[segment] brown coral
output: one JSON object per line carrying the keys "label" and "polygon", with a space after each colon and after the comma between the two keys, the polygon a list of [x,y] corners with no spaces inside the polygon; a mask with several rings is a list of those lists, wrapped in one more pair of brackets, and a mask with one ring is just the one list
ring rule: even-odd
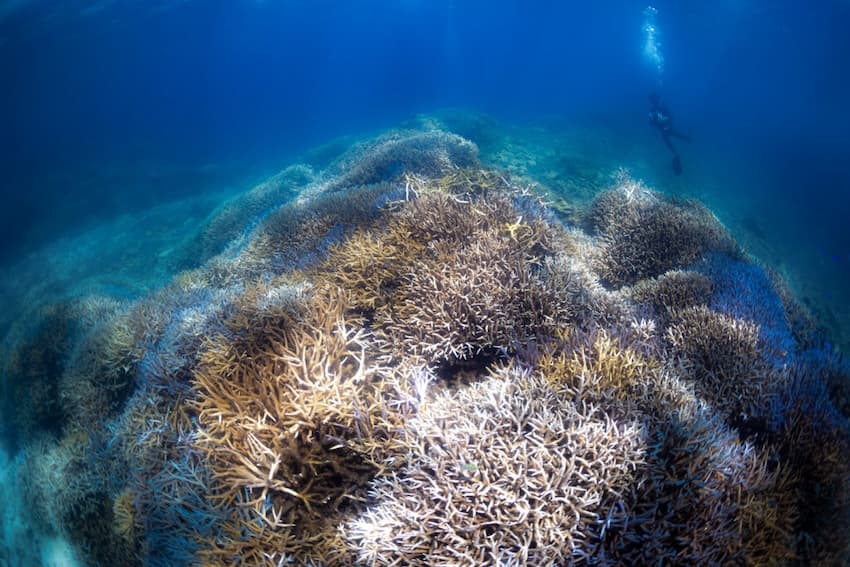
{"label": "brown coral", "polygon": [[356,441],[362,438],[371,422],[363,414],[371,411],[366,393],[376,369],[366,359],[366,337],[346,318],[347,298],[332,289],[315,292],[301,313],[291,312],[276,320],[258,324],[234,342],[221,337],[210,340],[203,352],[194,380],[198,395],[195,405],[200,426],[197,445],[206,454],[212,477],[212,498],[220,508],[234,510],[228,517],[234,534],[255,533],[247,541],[244,536],[208,549],[206,555],[223,560],[245,554],[250,546],[255,557],[267,548],[318,560],[330,551],[321,551],[329,524],[347,505],[364,500],[365,486],[375,469],[356,449]]}
{"label": "brown coral", "polygon": [[666,331],[666,337],[676,353],[669,362],[685,375],[693,379],[698,393],[717,408],[730,422],[739,426],[756,427],[756,424],[745,425],[753,416],[763,415],[765,405],[781,382],[761,355],[758,327],[754,324],[712,311],[703,305],[678,311],[674,316],[674,324]]}
{"label": "brown coral", "polygon": [[670,270],[686,268],[709,252],[725,252],[737,255],[737,246],[717,219],[705,208],[694,202],[675,202],[655,193],[634,182],[627,182],[598,196],[588,214],[588,221],[599,236],[600,244],[595,260],[595,267],[603,281],[614,287],[633,284],[642,279],[656,277]]}
{"label": "brown coral", "polygon": [[654,312],[663,324],[669,324],[672,314],[686,308],[707,303],[713,288],[713,283],[710,278],[696,272],[689,271],[673,270],[651,279],[645,279],[638,282],[629,290],[629,295],[635,302],[652,306]]}
{"label": "brown coral", "polygon": [[138,528],[133,494],[130,490],[124,490],[113,499],[113,507],[114,529],[114,533],[131,545],[136,540]]}
{"label": "brown coral", "polygon": [[[551,383],[574,388],[580,380],[583,388],[593,389],[600,395],[623,398],[635,395],[634,389],[644,385],[661,366],[658,362],[631,348],[622,346],[605,331],[600,330],[590,344],[577,344],[567,352],[548,352],[538,361],[537,369]],[[589,392],[582,392],[586,397]]]}

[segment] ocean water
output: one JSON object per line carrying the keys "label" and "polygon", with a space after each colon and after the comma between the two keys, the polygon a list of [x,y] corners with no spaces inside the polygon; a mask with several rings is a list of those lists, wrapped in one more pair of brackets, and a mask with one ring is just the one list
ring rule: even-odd
{"label": "ocean water", "polygon": [[[225,320],[246,307],[237,300],[263,281],[266,297],[245,312],[262,320],[299,293],[290,289],[300,277],[317,288],[315,268],[355,232],[389,226],[362,199],[385,203],[426,195],[455,169],[498,171],[481,183],[539,194],[550,209],[511,200],[518,214],[505,239],[520,246],[530,218],[568,228],[577,248],[552,246],[530,273],[597,293],[604,288],[611,311],[589,315],[588,344],[621,313],[654,319],[652,346],[635,347],[696,391],[701,415],[742,469],[753,459],[774,473],[788,470],[800,502],[785,503],[781,475],[768,481],[772,509],[788,504],[797,546],[763,556],[794,562],[848,561],[847,539],[800,526],[834,520],[841,531],[850,527],[848,471],[830,469],[812,480],[799,472],[815,449],[791,449],[785,423],[796,423],[791,392],[838,454],[849,446],[846,355],[850,350],[850,36],[850,3],[843,0],[602,1],[424,0],[297,1],[293,0],[0,0],[0,357],[0,467],[2,471],[0,565],[112,564],[117,556],[137,564],[175,565],[232,560],[259,561],[249,520],[239,525],[241,546],[224,544],[235,512],[219,504],[221,455],[197,439],[226,435],[204,422],[204,370],[213,342],[242,336]],[[675,366],[671,353],[681,346],[666,330],[684,329],[686,321],[642,311],[637,280],[659,278],[676,270],[703,274],[716,286],[705,308],[737,320],[736,337],[755,324],[760,364],[729,375],[711,350],[701,364],[728,383],[776,372],[752,401],[750,389],[700,391],[718,386],[693,369],[694,348]],[[609,190],[627,194],[640,219],[661,202],[684,207],[697,200],[742,249],[732,262],[706,243],[698,255],[628,277],[588,259],[611,252],[621,236],[597,225],[598,196]],[[454,384],[455,371],[526,384],[489,364],[502,356],[543,372],[531,352],[558,333],[537,330],[536,339],[474,338],[428,360],[438,346],[408,347],[435,383],[452,374],[439,403],[478,402],[492,394]],[[346,511],[336,525],[348,546],[321,540],[330,549],[268,548],[267,564],[335,563],[386,564],[399,555],[368,555],[378,516],[406,525],[380,504],[392,492],[376,472],[351,496],[375,506]],[[410,275],[400,275],[356,311],[367,336],[392,337],[393,325],[381,326],[382,296]],[[648,419],[621,423],[623,446],[636,442],[635,454],[650,455],[663,427]],[[606,526],[574,545],[572,555],[629,553],[627,544],[605,541]],[[491,564],[546,564],[541,541],[536,555],[518,545],[482,557]],[[671,147],[649,120],[651,93],[657,93],[672,122]],[[598,282],[557,273],[569,248]],[[613,516],[640,517],[626,502],[606,509],[613,534],[627,531]],[[728,561],[761,558],[756,535],[740,536],[742,551]],[[719,391],[746,399],[754,407],[721,409]],[[381,352],[373,367],[414,365]],[[285,505],[289,488],[268,499],[266,511]],[[384,454],[370,445],[354,451],[367,461]],[[410,423],[429,424],[429,413],[417,405]],[[417,479],[413,461],[397,465],[399,475]],[[560,347],[570,354],[584,342],[575,336]],[[165,486],[174,491],[174,500],[150,498]],[[819,485],[836,504],[826,514]],[[640,442],[625,434],[633,426],[644,433]],[[151,465],[159,457],[179,474]],[[485,466],[465,463],[467,477]]]}

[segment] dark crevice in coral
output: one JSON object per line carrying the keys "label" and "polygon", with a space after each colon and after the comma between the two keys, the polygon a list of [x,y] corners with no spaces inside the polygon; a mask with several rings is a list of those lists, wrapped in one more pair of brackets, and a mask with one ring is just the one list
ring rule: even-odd
{"label": "dark crevice in coral", "polygon": [[395,279],[393,280],[383,281],[380,286],[379,290],[380,290],[381,297],[391,297],[394,291],[398,289],[402,285],[402,281],[399,279]]}
{"label": "dark crevice in coral", "polygon": [[116,532],[116,523],[111,504],[112,500],[105,493],[96,493],[89,496],[85,505],[78,507],[72,511],[72,516],[65,521],[74,540],[80,542],[82,549],[91,565],[120,565],[130,567],[135,567],[143,564],[138,557],[138,546],[119,536]]}
{"label": "dark crevice in coral", "polygon": [[135,378],[137,371],[136,369],[119,372],[119,374],[113,382],[106,386],[109,407],[111,416],[122,412],[128,401],[132,396],[135,391],[137,386]]}
{"label": "dark crevice in coral", "polygon": [[496,362],[505,358],[504,351],[492,348],[482,349],[482,350],[472,357],[465,359],[453,359],[443,361],[437,364],[434,371],[436,376],[442,381],[448,384],[465,383],[473,379],[478,378],[485,375],[490,367]]}
{"label": "dark crevice in coral", "polygon": [[818,556],[824,554],[825,550],[839,546],[846,540],[845,535],[850,527],[850,519],[842,510],[847,499],[842,479],[825,477],[826,468],[824,463],[796,455],[796,459],[790,459],[792,469],[801,474],[797,481],[797,501],[799,514],[796,520],[798,565],[818,564]]}
{"label": "dark crevice in coral", "polygon": [[751,442],[760,447],[764,446],[768,441],[771,433],[770,426],[766,417],[760,416],[751,416],[744,414],[731,416],[727,421],[728,425],[736,430],[741,440],[745,440]]}
{"label": "dark crevice in coral", "polygon": [[66,306],[55,306],[30,339],[20,347],[12,360],[4,361],[5,369],[4,390],[0,410],[7,424],[5,434],[7,443],[15,452],[19,447],[20,439],[30,437],[38,433],[45,433],[58,439],[61,435],[67,419],[67,413],[61,402],[59,384],[66,367],[72,322]]}

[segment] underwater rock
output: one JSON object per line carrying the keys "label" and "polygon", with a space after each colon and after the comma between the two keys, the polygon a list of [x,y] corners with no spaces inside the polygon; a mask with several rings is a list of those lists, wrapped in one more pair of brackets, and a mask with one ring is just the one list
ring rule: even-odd
{"label": "underwater rock", "polygon": [[5,397],[4,418],[20,446],[19,483],[37,529],[62,534],[92,564],[159,565],[298,565],[833,564],[845,561],[850,538],[850,428],[847,413],[847,367],[822,346],[815,323],[784,287],[753,264],[712,214],[698,203],[674,201],[627,177],[597,197],[575,226],[561,223],[529,187],[480,164],[474,143],[434,128],[393,132],[355,146],[319,170],[297,165],[222,207],[198,231],[196,246],[206,262],[141,300],[87,300],[46,309],[36,331],[8,346],[2,369]]}

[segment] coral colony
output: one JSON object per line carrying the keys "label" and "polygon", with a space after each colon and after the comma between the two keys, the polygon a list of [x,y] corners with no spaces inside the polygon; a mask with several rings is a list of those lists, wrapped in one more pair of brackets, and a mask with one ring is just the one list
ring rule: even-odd
{"label": "coral colony", "polygon": [[623,175],[573,222],[561,221],[526,181],[483,166],[473,143],[435,128],[393,132],[354,147],[319,172],[296,165],[218,210],[201,229],[195,247],[219,253],[149,296],[132,302],[96,296],[44,308],[38,327],[5,357],[4,414],[12,418],[19,448],[25,500],[43,530],[65,536],[92,565],[719,565],[836,564],[846,561],[850,535],[850,441],[847,369],[824,345],[816,323],[773,273],[750,260],[713,215],[698,203],[672,200]]}

